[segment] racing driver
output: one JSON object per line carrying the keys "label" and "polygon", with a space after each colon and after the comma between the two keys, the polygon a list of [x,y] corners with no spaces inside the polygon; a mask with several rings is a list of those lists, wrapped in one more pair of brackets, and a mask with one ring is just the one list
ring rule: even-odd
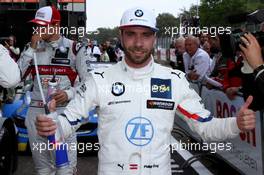
{"label": "racing driver", "polygon": [[[34,20],[29,21],[36,25],[31,41],[26,47],[18,61],[18,64],[22,73],[23,79],[32,74],[34,86],[33,87],[31,104],[29,110],[25,123],[27,127],[32,154],[37,174],[46,174],[50,175],[61,174],[71,174],[75,173],[77,160],[77,151],[68,149],[68,154],[70,165],[63,168],[56,168],[54,165],[54,161],[50,155],[50,151],[46,150],[41,152],[37,149],[34,149],[34,145],[47,143],[47,139],[39,136],[36,131],[35,127],[36,115],[44,112],[44,109],[37,81],[33,58],[35,53],[37,61],[41,82],[40,82],[44,91],[44,95],[47,95],[48,83],[53,77],[57,83],[57,90],[51,97],[55,99],[59,111],[63,111],[66,104],[75,96],[75,91],[74,86],[77,80],[78,74],[81,79],[86,65],[81,65],[81,59],[85,57],[80,51],[81,49],[81,45],[60,35],[60,23],[61,19],[60,12],[53,6],[46,6],[37,10]],[[76,136],[74,132],[66,139],[66,143],[71,144],[76,143]]]}

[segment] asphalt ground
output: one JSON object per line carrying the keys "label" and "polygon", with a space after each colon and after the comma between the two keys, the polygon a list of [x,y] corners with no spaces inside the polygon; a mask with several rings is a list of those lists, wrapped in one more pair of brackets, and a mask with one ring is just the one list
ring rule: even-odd
{"label": "asphalt ground", "polygon": [[[195,175],[199,174],[204,175],[214,175],[231,174],[236,175],[240,174],[233,169],[222,160],[217,159],[217,157],[211,157],[210,155],[210,160],[206,159],[204,160],[202,159],[193,163],[189,166],[184,169],[180,170],[179,169],[186,161],[186,160],[190,158],[197,153],[186,151],[173,151],[171,155],[171,159],[172,175]],[[94,153],[84,154],[78,156],[77,169],[77,175],[97,175],[98,160],[97,153],[93,152]],[[18,166],[17,171],[13,175],[33,175],[35,174],[33,161],[31,155],[19,155],[18,160]],[[179,142],[179,138],[174,135],[173,139],[175,142]],[[180,140],[183,141],[185,140]]]}

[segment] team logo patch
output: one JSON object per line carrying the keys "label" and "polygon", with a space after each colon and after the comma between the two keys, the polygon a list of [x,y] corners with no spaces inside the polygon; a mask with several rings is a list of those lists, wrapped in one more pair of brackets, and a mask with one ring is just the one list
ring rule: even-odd
{"label": "team logo patch", "polygon": [[125,88],[124,84],[120,82],[117,82],[113,84],[112,87],[112,94],[115,96],[120,96],[125,92]]}
{"label": "team logo patch", "polygon": [[169,110],[173,110],[174,108],[174,102],[167,101],[153,100],[147,100],[147,108],[154,109],[160,109]]}
{"label": "team logo patch", "polygon": [[144,13],[143,12],[143,11],[139,9],[135,11],[135,16],[138,17],[142,17]]}
{"label": "team logo patch", "polygon": [[128,121],[128,122],[125,129],[125,134],[128,141],[134,145],[139,146],[144,146],[150,143],[153,137],[154,133],[154,129],[152,124],[150,120],[146,118],[142,117],[135,117]]}
{"label": "team logo patch", "polygon": [[45,13],[41,12],[37,12],[36,17],[41,18],[45,18]]}
{"label": "team logo patch", "polygon": [[171,79],[164,79],[152,78],[151,81],[151,97],[161,98],[170,99],[172,98],[171,91]]}

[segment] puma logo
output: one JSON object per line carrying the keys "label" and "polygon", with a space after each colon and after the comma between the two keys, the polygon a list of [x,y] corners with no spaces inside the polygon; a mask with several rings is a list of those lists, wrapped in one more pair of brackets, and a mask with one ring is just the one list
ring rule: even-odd
{"label": "puma logo", "polygon": [[104,72],[100,73],[99,72],[95,72],[94,74],[101,75],[102,78],[104,78],[103,73],[104,75]]}
{"label": "puma logo", "polygon": [[124,169],[124,164],[121,165],[121,164],[116,165],[121,168],[122,168],[123,171]]}
{"label": "puma logo", "polygon": [[174,72],[171,72],[171,74],[177,75],[180,80],[180,76],[181,72],[178,73],[178,74]]}

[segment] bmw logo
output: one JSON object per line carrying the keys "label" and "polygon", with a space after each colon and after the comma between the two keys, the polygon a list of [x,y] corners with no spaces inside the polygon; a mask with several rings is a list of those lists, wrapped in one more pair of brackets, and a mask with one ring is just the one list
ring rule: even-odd
{"label": "bmw logo", "polygon": [[139,9],[135,11],[135,16],[140,17],[142,17],[144,13],[143,12],[143,11]]}
{"label": "bmw logo", "polygon": [[120,82],[117,82],[113,84],[112,87],[112,94],[115,96],[120,96],[125,92],[125,88],[124,84]]}

